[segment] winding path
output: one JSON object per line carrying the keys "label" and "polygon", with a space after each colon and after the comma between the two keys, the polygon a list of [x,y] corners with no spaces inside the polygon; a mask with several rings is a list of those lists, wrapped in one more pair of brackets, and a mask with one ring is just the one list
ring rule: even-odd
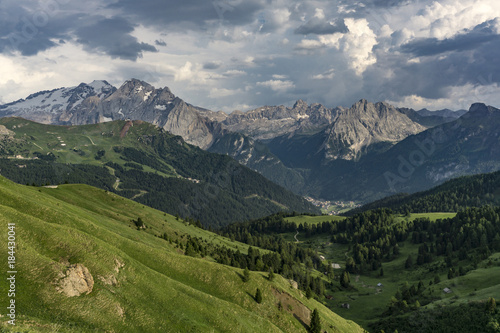
{"label": "winding path", "polygon": [[294,237],[296,241],[297,244],[299,241],[297,238],[298,233],[299,235],[298,229],[297,232],[294,236]]}

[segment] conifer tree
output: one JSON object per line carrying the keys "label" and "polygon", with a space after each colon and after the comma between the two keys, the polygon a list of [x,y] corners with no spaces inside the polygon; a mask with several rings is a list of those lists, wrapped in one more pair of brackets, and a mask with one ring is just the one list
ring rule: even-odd
{"label": "conifer tree", "polygon": [[269,281],[273,281],[275,277],[275,275],[272,268],[271,268],[269,272],[268,279]]}
{"label": "conifer tree", "polygon": [[244,269],[243,276],[243,282],[248,282],[250,279],[250,273],[247,267]]}
{"label": "conifer tree", "polygon": [[260,289],[258,287],[256,290],[255,298],[256,302],[260,304],[261,302],[262,304],[262,294]]}
{"label": "conifer tree", "polygon": [[318,311],[317,309],[314,309],[311,318],[311,320],[309,328],[309,332],[312,333],[320,333],[321,331],[321,323]]}

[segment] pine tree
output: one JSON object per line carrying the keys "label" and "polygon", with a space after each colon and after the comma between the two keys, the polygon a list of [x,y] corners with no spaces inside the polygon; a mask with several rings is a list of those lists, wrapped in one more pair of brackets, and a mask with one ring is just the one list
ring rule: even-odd
{"label": "pine tree", "polygon": [[256,290],[255,299],[258,304],[261,304],[262,302],[262,294],[260,289],[258,287]]}
{"label": "pine tree", "polygon": [[320,333],[321,331],[321,323],[319,314],[317,309],[314,309],[311,318],[311,320],[309,328],[309,332],[312,333]]}
{"label": "pine tree", "polygon": [[243,276],[243,282],[248,282],[250,279],[250,273],[247,267],[244,269]]}
{"label": "pine tree", "polygon": [[273,281],[275,277],[275,275],[272,268],[271,268],[269,272],[268,279],[269,281]]}
{"label": "pine tree", "polygon": [[340,283],[342,287],[347,288],[349,287],[350,281],[350,276],[348,272],[344,270],[341,277]]}
{"label": "pine tree", "polygon": [[312,296],[312,289],[308,286],[306,290],[306,298],[310,299]]}
{"label": "pine tree", "polygon": [[487,302],[486,309],[487,307],[487,312],[494,314],[496,310],[496,302],[494,298],[490,296]]}

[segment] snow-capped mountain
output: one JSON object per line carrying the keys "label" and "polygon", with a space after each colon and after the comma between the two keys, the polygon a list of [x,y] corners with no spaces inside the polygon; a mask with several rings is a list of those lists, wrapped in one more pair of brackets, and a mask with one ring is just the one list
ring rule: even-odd
{"label": "snow-capped mountain", "polygon": [[89,84],[81,83],[78,87],[61,88],[48,91],[42,91],[31,95],[24,99],[0,106],[0,117],[14,116],[21,117],[45,124],[68,125],[75,125],[92,124],[122,119],[143,120],[156,125],[174,134],[182,136],[187,142],[205,148],[209,147],[214,139],[214,134],[217,130],[217,124],[205,117],[212,112],[188,104],[173,94],[167,87],[157,89],[148,83],[134,79],[126,81],[120,88],[116,88],[105,81],[94,81]]}
{"label": "snow-capped mountain", "polygon": [[29,95],[27,98],[18,100],[0,107],[0,114],[3,116],[17,116],[22,117],[43,123],[59,124],[63,123],[59,118],[64,114],[70,113],[85,100],[90,97],[94,96],[99,99],[104,99],[117,89],[106,81],[96,80],[89,84],[83,83],[74,87],[65,87],[52,90],[39,92]]}

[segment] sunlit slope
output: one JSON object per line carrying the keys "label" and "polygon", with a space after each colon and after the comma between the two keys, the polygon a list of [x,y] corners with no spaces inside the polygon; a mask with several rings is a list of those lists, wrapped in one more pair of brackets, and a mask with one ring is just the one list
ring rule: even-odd
{"label": "sunlit slope", "polygon": [[[362,330],[354,323],[343,319],[313,300],[308,300],[297,290],[291,288],[289,282],[279,277],[272,282],[268,281],[265,273],[251,272],[251,280],[245,284],[241,278],[242,270],[214,263],[210,258],[195,258],[187,256],[173,244],[154,235],[165,233],[172,239],[180,239],[188,234],[244,251],[245,247],[180,221],[171,216],[102,190],[83,185],[66,185],[55,188],[41,188],[18,185],[0,177],[0,218],[2,230],[6,230],[7,222],[16,223],[17,248],[16,253],[17,271],[16,292],[17,320],[16,330],[39,332],[76,332],[99,331],[130,332],[281,332],[302,332],[308,323],[294,317],[292,309],[278,309],[278,295],[289,294],[295,307],[308,311],[318,307],[324,328],[327,332],[357,332]],[[56,291],[62,277],[72,263],[84,265],[92,275],[95,283],[91,293],[70,297]],[[263,302],[259,305],[253,298],[257,287],[263,291]],[[1,250],[2,276],[6,270],[7,251]],[[138,230],[132,221],[140,218],[145,222],[146,229]],[[6,324],[7,317],[2,317],[2,328],[10,330],[10,326]],[[0,244],[6,244],[7,232],[2,232]],[[1,284],[0,293],[6,295],[6,284]]]}

